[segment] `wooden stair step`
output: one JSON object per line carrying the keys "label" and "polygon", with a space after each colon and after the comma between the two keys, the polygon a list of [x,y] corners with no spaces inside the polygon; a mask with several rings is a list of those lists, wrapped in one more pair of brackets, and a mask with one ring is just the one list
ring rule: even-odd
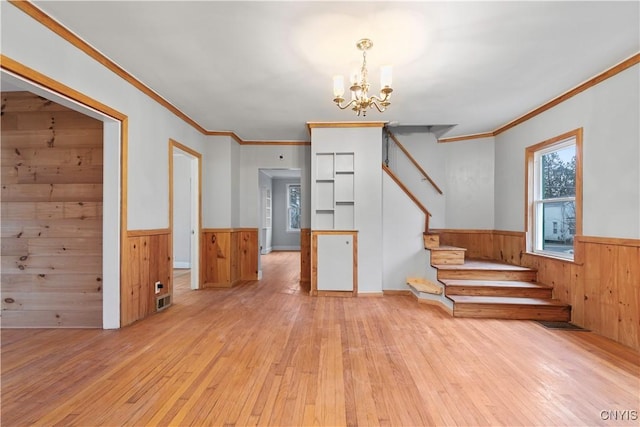
{"label": "wooden stair step", "polygon": [[447,296],[454,302],[454,317],[496,318],[503,319],[537,320],[560,321],[569,321],[571,318],[571,306],[560,301],[552,299],[505,297],[473,296],[458,295]]}
{"label": "wooden stair step", "polygon": [[537,277],[537,270],[493,261],[469,259],[463,265],[437,264],[432,264],[438,271],[438,280],[455,279],[509,281],[511,280],[535,282]]}
{"label": "wooden stair step", "polygon": [[429,249],[436,248],[440,246],[439,241],[439,235],[437,234],[425,233],[423,235],[424,245],[425,249]]}
{"label": "wooden stair step", "polygon": [[431,294],[440,295],[443,293],[443,287],[436,284],[426,279],[421,278],[409,277],[406,281],[407,284],[417,290],[417,291]]}
{"label": "wooden stair step", "polygon": [[464,264],[465,260],[465,255],[466,249],[452,246],[438,246],[440,247],[430,249],[431,253],[431,265],[460,265]]}
{"label": "wooden stair step", "polygon": [[445,286],[445,295],[494,296],[517,297],[532,298],[552,298],[552,288],[543,284],[527,281],[475,280],[443,279],[442,282]]}

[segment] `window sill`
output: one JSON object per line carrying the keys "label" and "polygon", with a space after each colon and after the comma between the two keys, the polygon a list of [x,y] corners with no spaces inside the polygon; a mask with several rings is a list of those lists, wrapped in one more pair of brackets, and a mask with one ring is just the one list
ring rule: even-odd
{"label": "window sill", "polygon": [[575,253],[573,254],[574,256],[570,258],[554,255],[550,253],[544,253],[527,251],[526,254],[532,256],[537,257],[559,261],[561,261],[573,264],[579,264],[575,259]]}

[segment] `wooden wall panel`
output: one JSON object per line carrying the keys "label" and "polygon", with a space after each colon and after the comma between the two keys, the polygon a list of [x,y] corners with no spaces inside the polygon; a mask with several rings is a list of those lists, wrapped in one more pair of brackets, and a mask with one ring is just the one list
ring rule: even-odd
{"label": "wooden wall panel", "polygon": [[300,236],[301,240],[300,263],[300,282],[309,286],[311,281],[311,229],[305,228],[301,229]]}
{"label": "wooden wall panel", "polygon": [[492,240],[492,252],[493,254],[491,258],[515,265],[521,265],[523,256],[525,252],[526,237],[525,233],[521,232],[504,231],[498,230],[493,230],[491,238]]}
{"label": "wooden wall panel", "polygon": [[231,274],[231,231],[225,231],[205,230],[201,239],[202,245],[201,252],[203,256],[203,261],[201,264],[204,274],[203,281],[203,287],[231,287],[233,284]]}
{"label": "wooden wall panel", "polygon": [[431,230],[440,236],[440,244],[443,245],[467,248],[466,257],[476,259],[490,259],[493,255],[492,230]]}
{"label": "wooden wall panel", "polygon": [[[173,276],[169,229],[164,230],[156,230],[151,234],[144,230],[138,231],[127,231],[127,243],[125,247],[126,254],[123,254],[123,259],[126,264],[125,274],[121,283],[121,326],[125,326],[148,316],[156,311],[155,301],[157,296],[169,293],[172,286]],[[155,295],[155,284],[158,280],[164,285],[159,294]]]}
{"label": "wooden wall panel", "polygon": [[539,282],[553,287],[553,297],[572,305],[572,322],[635,349],[640,351],[640,240],[578,236],[575,245],[575,262],[534,255],[526,253],[526,242],[525,233],[495,230],[436,230],[440,236],[441,244],[459,246],[471,245],[467,252],[479,258],[490,258],[537,269]]}
{"label": "wooden wall panel", "polygon": [[238,232],[239,278],[241,280],[258,280],[258,260],[259,252],[258,229],[243,229]]}
{"label": "wooden wall panel", "polygon": [[258,235],[258,229],[249,228],[240,229],[207,229],[203,230],[201,241],[201,250],[202,258],[201,267],[203,271],[203,287],[232,287],[241,280],[258,280],[258,258],[259,254]]}
{"label": "wooden wall panel", "polygon": [[27,92],[2,93],[1,144],[1,177],[2,279],[2,327],[102,327],[102,175],[103,139],[102,122],[76,112]]}

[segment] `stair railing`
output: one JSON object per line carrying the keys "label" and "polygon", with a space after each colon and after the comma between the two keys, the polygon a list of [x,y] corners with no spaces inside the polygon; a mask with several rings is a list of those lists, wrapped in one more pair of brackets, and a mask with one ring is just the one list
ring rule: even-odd
{"label": "stair railing", "polygon": [[428,210],[418,199],[406,186],[390,168],[383,162],[382,168],[392,179],[405,193],[414,203],[425,215],[425,234],[429,229],[429,219],[431,214]]}
{"label": "stair railing", "polygon": [[387,144],[386,148],[387,152],[385,163],[388,168],[389,164],[389,150],[388,139],[391,138],[396,145],[407,158],[416,168],[426,181],[428,181],[432,186],[439,194],[443,194],[442,190],[439,187],[434,181],[415,159],[404,146],[400,142],[393,133],[386,128],[384,128],[386,134],[387,140]]}

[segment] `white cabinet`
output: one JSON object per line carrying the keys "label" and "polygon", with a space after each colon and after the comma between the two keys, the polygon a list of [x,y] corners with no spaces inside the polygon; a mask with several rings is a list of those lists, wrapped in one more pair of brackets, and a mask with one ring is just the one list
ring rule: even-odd
{"label": "white cabinet", "polygon": [[312,283],[311,289],[313,295],[336,292],[357,294],[357,232],[353,231],[344,232],[332,231],[312,231],[312,238]]}

